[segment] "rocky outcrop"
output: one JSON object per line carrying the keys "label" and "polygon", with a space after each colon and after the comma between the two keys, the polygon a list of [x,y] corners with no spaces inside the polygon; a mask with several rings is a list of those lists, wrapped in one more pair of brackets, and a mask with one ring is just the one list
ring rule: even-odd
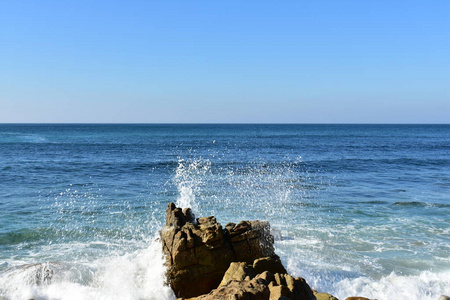
{"label": "rocky outcrop", "polygon": [[[171,202],[166,209],[166,225],[161,231],[162,246],[167,259],[167,280],[177,296],[187,298],[206,294],[219,286],[225,273],[232,262],[241,262],[253,265],[255,260],[264,257],[279,259],[275,256],[273,244],[273,237],[270,233],[270,226],[268,222],[258,221],[242,221],[237,224],[233,223],[226,224],[224,229],[213,216],[195,219],[190,209],[179,209]],[[270,264],[270,261],[260,261],[255,264],[258,270],[266,264]]]}
{"label": "rocky outcrop", "polygon": [[221,286],[215,289],[208,294],[197,297],[196,300],[219,300],[223,299],[244,300],[268,300],[270,296],[270,291],[265,281],[256,277],[255,279],[246,281],[237,281],[233,280],[226,285],[225,286]]}
{"label": "rocky outcrop", "polygon": [[[315,300],[313,293],[308,284],[300,277],[294,278],[286,273],[273,273],[267,270],[258,274],[254,267],[256,261],[252,265],[241,262],[232,262],[226,272],[219,287],[213,290],[208,294],[197,297],[196,300],[223,300],[227,299],[244,300],[276,300],[280,299],[303,300]],[[275,268],[284,268],[279,260],[268,258],[264,258],[268,261],[272,261],[271,266],[275,266]]]}
{"label": "rocky outcrop", "polygon": [[316,300],[338,300],[337,298],[330,294],[326,293],[319,293],[315,291],[314,290],[314,295],[316,298]]}

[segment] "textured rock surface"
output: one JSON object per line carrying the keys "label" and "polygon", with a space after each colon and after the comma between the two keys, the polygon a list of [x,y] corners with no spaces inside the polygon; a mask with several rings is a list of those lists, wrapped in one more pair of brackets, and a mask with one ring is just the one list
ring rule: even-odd
{"label": "textured rock surface", "polygon": [[244,263],[232,263],[224,276],[222,283],[219,287],[208,294],[200,296],[194,299],[201,300],[223,300],[227,299],[242,300],[258,299],[263,300],[277,300],[281,299],[290,300],[315,300],[313,292],[305,281],[301,278],[294,278],[288,274],[272,273],[268,271],[259,274],[252,278],[252,274],[256,273],[251,265]]}
{"label": "textured rock surface", "polygon": [[215,289],[208,294],[195,298],[198,300],[223,300],[227,299],[240,300],[268,300],[270,296],[270,292],[269,289],[263,280],[255,278],[251,280],[245,281],[230,281],[227,285],[218,287],[219,288]]}
{"label": "textured rock surface", "polygon": [[181,210],[172,203],[167,206],[166,225],[161,232],[161,237],[163,245],[163,250],[166,256],[168,269],[167,278],[177,297],[193,297],[208,293],[219,286],[231,262],[244,262],[252,265],[255,259],[274,256],[273,239],[270,233],[270,226],[268,222],[256,221],[242,221],[237,224],[229,223],[223,228],[214,217],[205,217],[195,220],[190,209]]}
{"label": "textured rock surface", "polygon": [[337,298],[330,294],[326,293],[319,293],[315,292],[314,295],[315,296],[317,300],[338,300]]}

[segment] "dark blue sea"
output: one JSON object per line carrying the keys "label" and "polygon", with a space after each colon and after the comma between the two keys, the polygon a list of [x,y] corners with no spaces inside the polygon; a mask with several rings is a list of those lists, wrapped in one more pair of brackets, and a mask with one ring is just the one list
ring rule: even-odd
{"label": "dark blue sea", "polygon": [[[164,268],[158,232],[163,225],[167,203],[173,202],[182,207],[192,207],[197,216],[215,215],[221,224],[246,219],[267,220],[271,222],[277,252],[290,273],[303,277],[316,290],[330,293],[341,299],[356,295],[379,299],[438,299],[441,294],[450,295],[450,125],[220,125],[78,124],[0,124],[0,299],[175,299],[170,289],[164,285]],[[51,281],[35,272],[44,265],[54,271]]]}

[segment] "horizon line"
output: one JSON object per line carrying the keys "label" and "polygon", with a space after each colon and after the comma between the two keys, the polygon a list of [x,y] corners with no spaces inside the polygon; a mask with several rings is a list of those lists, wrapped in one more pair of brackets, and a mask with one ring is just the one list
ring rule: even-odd
{"label": "horizon line", "polygon": [[347,123],[343,122],[307,122],[303,123],[287,122],[216,122],[218,123],[212,122],[0,122],[0,125],[450,125],[450,123],[390,123],[385,123],[371,122],[367,123],[351,122]]}

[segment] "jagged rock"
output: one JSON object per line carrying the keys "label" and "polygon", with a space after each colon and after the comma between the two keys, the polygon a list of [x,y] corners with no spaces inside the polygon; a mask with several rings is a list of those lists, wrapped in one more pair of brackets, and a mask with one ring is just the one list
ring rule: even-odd
{"label": "jagged rock", "polygon": [[287,298],[288,299],[293,299],[291,293],[292,295],[292,293],[287,286],[282,285],[280,286],[272,286],[269,288],[270,292],[270,296],[269,300],[278,300],[283,297]]}
{"label": "jagged rock", "polygon": [[265,280],[267,283],[268,284],[275,281],[275,277],[274,276],[271,272],[267,271],[266,271],[262,273],[257,275],[256,278],[259,278]]}
{"label": "jagged rock", "polygon": [[337,298],[330,294],[326,293],[321,293],[315,292],[314,295],[315,296],[317,300],[338,300]]}
{"label": "jagged rock", "polygon": [[253,268],[246,263],[244,262],[231,262],[230,266],[226,272],[225,273],[220,285],[221,286],[227,285],[229,282],[233,280],[238,281],[244,281],[248,276],[251,280],[255,275],[255,272]]}
{"label": "jagged rock", "polygon": [[[203,295],[191,300],[223,300],[227,299],[242,300],[258,299],[263,300],[315,300],[313,293],[309,286],[300,278],[295,279],[291,276],[287,274],[273,274],[268,271],[262,273],[251,279],[251,273],[254,272],[252,266],[244,263],[232,263],[224,277],[222,283],[226,282],[226,284],[222,284],[216,289],[212,291],[207,295]],[[255,293],[253,289],[256,286],[259,286],[256,290],[262,293]],[[226,280],[234,276],[238,280]],[[262,292],[264,289],[260,285],[264,286],[269,292]]]}
{"label": "jagged rock", "polygon": [[194,219],[191,211],[186,209],[182,210],[171,203],[167,209],[166,225],[161,232],[164,252],[167,258],[168,274],[168,281],[177,296],[194,300],[218,300],[222,299],[247,300],[316,300],[314,293],[302,277],[294,278],[288,274],[279,257],[274,253],[273,240],[268,222],[254,221],[242,221],[238,223],[227,223],[224,229],[213,216]]}
{"label": "jagged rock", "polygon": [[221,286],[207,294],[196,298],[198,300],[260,300],[268,300],[270,296],[270,292],[268,287],[262,279],[255,278],[248,281],[230,281],[226,286]]}
{"label": "jagged rock", "polygon": [[265,271],[269,271],[274,274],[277,273],[283,274],[287,273],[286,269],[283,266],[279,257],[275,255],[276,256],[270,257],[265,257],[254,260],[253,267],[256,273],[259,274]]}
{"label": "jagged rock", "polygon": [[194,220],[192,212],[186,209],[182,210],[170,202],[166,212],[166,226],[160,231],[163,244],[163,250],[166,256],[168,269],[167,276],[168,280],[177,297],[193,297],[205,294],[218,287],[231,262],[241,262],[252,264],[255,259],[274,256],[273,238],[270,232],[270,226],[268,222],[258,221],[242,221],[237,224],[229,223],[223,228],[214,217],[205,217]]}

